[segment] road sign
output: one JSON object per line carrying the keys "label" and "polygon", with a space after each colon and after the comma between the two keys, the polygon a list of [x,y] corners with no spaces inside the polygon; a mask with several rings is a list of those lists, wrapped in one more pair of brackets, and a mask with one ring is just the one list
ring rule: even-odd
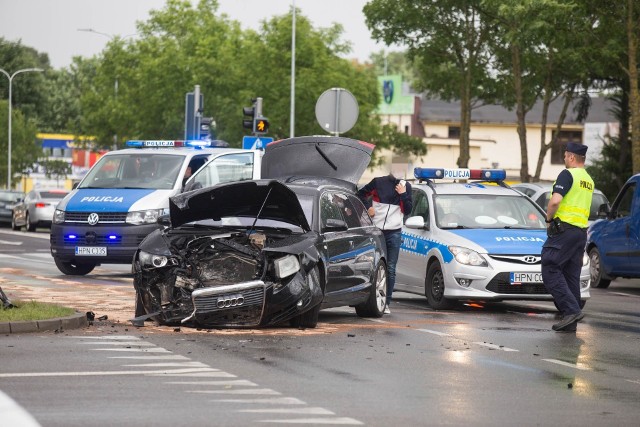
{"label": "road sign", "polygon": [[326,131],[336,135],[347,132],[354,126],[358,119],[359,111],[357,100],[348,90],[341,88],[333,88],[324,92],[317,101],[315,110],[317,119],[321,127]]}
{"label": "road sign", "polygon": [[270,137],[243,136],[243,149],[264,149],[267,144],[271,143],[274,139]]}

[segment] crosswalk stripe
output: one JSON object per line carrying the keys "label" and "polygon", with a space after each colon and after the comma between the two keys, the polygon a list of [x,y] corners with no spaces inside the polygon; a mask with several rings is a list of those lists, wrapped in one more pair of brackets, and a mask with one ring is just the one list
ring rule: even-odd
{"label": "crosswalk stripe", "polygon": [[239,410],[236,412],[249,413],[263,413],[286,414],[293,414],[316,415],[335,415],[335,413],[324,408],[318,407],[307,407],[305,408],[293,407],[291,408],[271,408],[249,409],[245,409]]}
{"label": "crosswalk stripe", "polygon": [[288,424],[312,424],[335,425],[363,425],[363,423],[359,421],[352,418],[344,417],[338,417],[334,418],[314,418],[292,419],[264,420],[257,421],[263,423]]}
{"label": "crosswalk stripe", "polygon": [[257,387],[257,384],[247,380],[220,380],[218,381],[177,381],[165,382],[165,384],[180,385],[186,385],[221,386],[240,386]]}
{"label": "crosswalk stripe", "polygon": [[217,399],[211,400],[211,402],[228,403],[255,404],[266,404],[289,405],[306,405],[306,402],[292,397],[280,397],[278,398],[263,398],[251,399],[253,398],[245,399],[234,398],[222,399]]}
{"label": "crosswalk stripe", "polygon": [[190,393],[213,394],[229,394],[262,395],[281,395],[281,393],[271,389],[251,389],[238,389],[216,390],[189,390],[185,392]]}

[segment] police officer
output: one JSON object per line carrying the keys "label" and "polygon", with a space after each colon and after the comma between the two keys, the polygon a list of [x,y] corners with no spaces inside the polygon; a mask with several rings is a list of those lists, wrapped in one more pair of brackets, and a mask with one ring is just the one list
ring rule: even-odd
{"label": "police officer", "polygon": [[585,145],[569,142],[564,155],[565,169],[558,176],[553,186],[552,195],[547,208],[548,238],[542,248],[542,276],[545,287],[551,294],[562,316],[561,321],[553,325],[552,330],[567,332],[576,331],[577,322],[583,318],[580,303],[580,277],[586,240],[586,232],[594,185],[593,181],[584,167],[587,149]]}

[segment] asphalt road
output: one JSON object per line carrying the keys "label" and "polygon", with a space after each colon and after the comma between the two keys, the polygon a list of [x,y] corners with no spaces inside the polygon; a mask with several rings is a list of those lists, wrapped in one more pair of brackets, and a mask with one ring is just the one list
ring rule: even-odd
{"label": "asphalt road", "polygon": [[[557,319],[552,303],[502,303],[465,305],[454,311],[436,312],[428,307],[424,298],[398,293],[390,316],[375,320],[359,319],[350,308],[321,311],[319,330],[281,328],[253,331],[200,331],[134,327],[103,322],[84,330],[61,333],[0,336],[0,389],[19,404],[43,426],[116,425],[341,425],[638,425],[640,394],[640,281],[618,280],[607,290],[594,289],[577,334],[555,333],[549,328]],[[0,269],[37,259],[43,262],[33,266],[42,277],[58,277],[58,273],[41,250],[48,241],[0,231],[0,241],[22,241],[23,251],[0,242]],[[126,266],[108,266],[96,278],[82,278],[122,286],[128,281]]]}

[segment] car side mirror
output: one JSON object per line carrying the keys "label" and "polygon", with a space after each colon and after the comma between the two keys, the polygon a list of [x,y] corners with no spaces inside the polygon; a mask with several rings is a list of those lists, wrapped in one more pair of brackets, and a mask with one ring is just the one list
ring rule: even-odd
{"label": "car side mirror", "polygon": [[327,220],[323,229],[324,232],[330,232],[345,231],[349,228],[348,227],[345,221],[338,219],[327,219]]}
{"label": "car side mirror", "polygon": [[598,211],[597,217],[602,219],[606,219],[610,216],[611,212],[609,205],[605,203],[600,205]]}
{"label": "car side mirror", "polygon": [[412,216],[414,217],[410,217],[405,221],[405,225],[407,228],[414,229],[428,229],[428,225],[425,222],[423,217],[421,216]]}
{"label": "car side mirror", "polygon": [[158,217],[157,222],[159,224],[165,227],[169,227],[171,226],[170,215],[166,214],[168,215],[162,215]]}
{"label": "car side mirror", "polygon": [[72,190],[75,190],[78,186],[80,182],[74,182],[72,186]]}

